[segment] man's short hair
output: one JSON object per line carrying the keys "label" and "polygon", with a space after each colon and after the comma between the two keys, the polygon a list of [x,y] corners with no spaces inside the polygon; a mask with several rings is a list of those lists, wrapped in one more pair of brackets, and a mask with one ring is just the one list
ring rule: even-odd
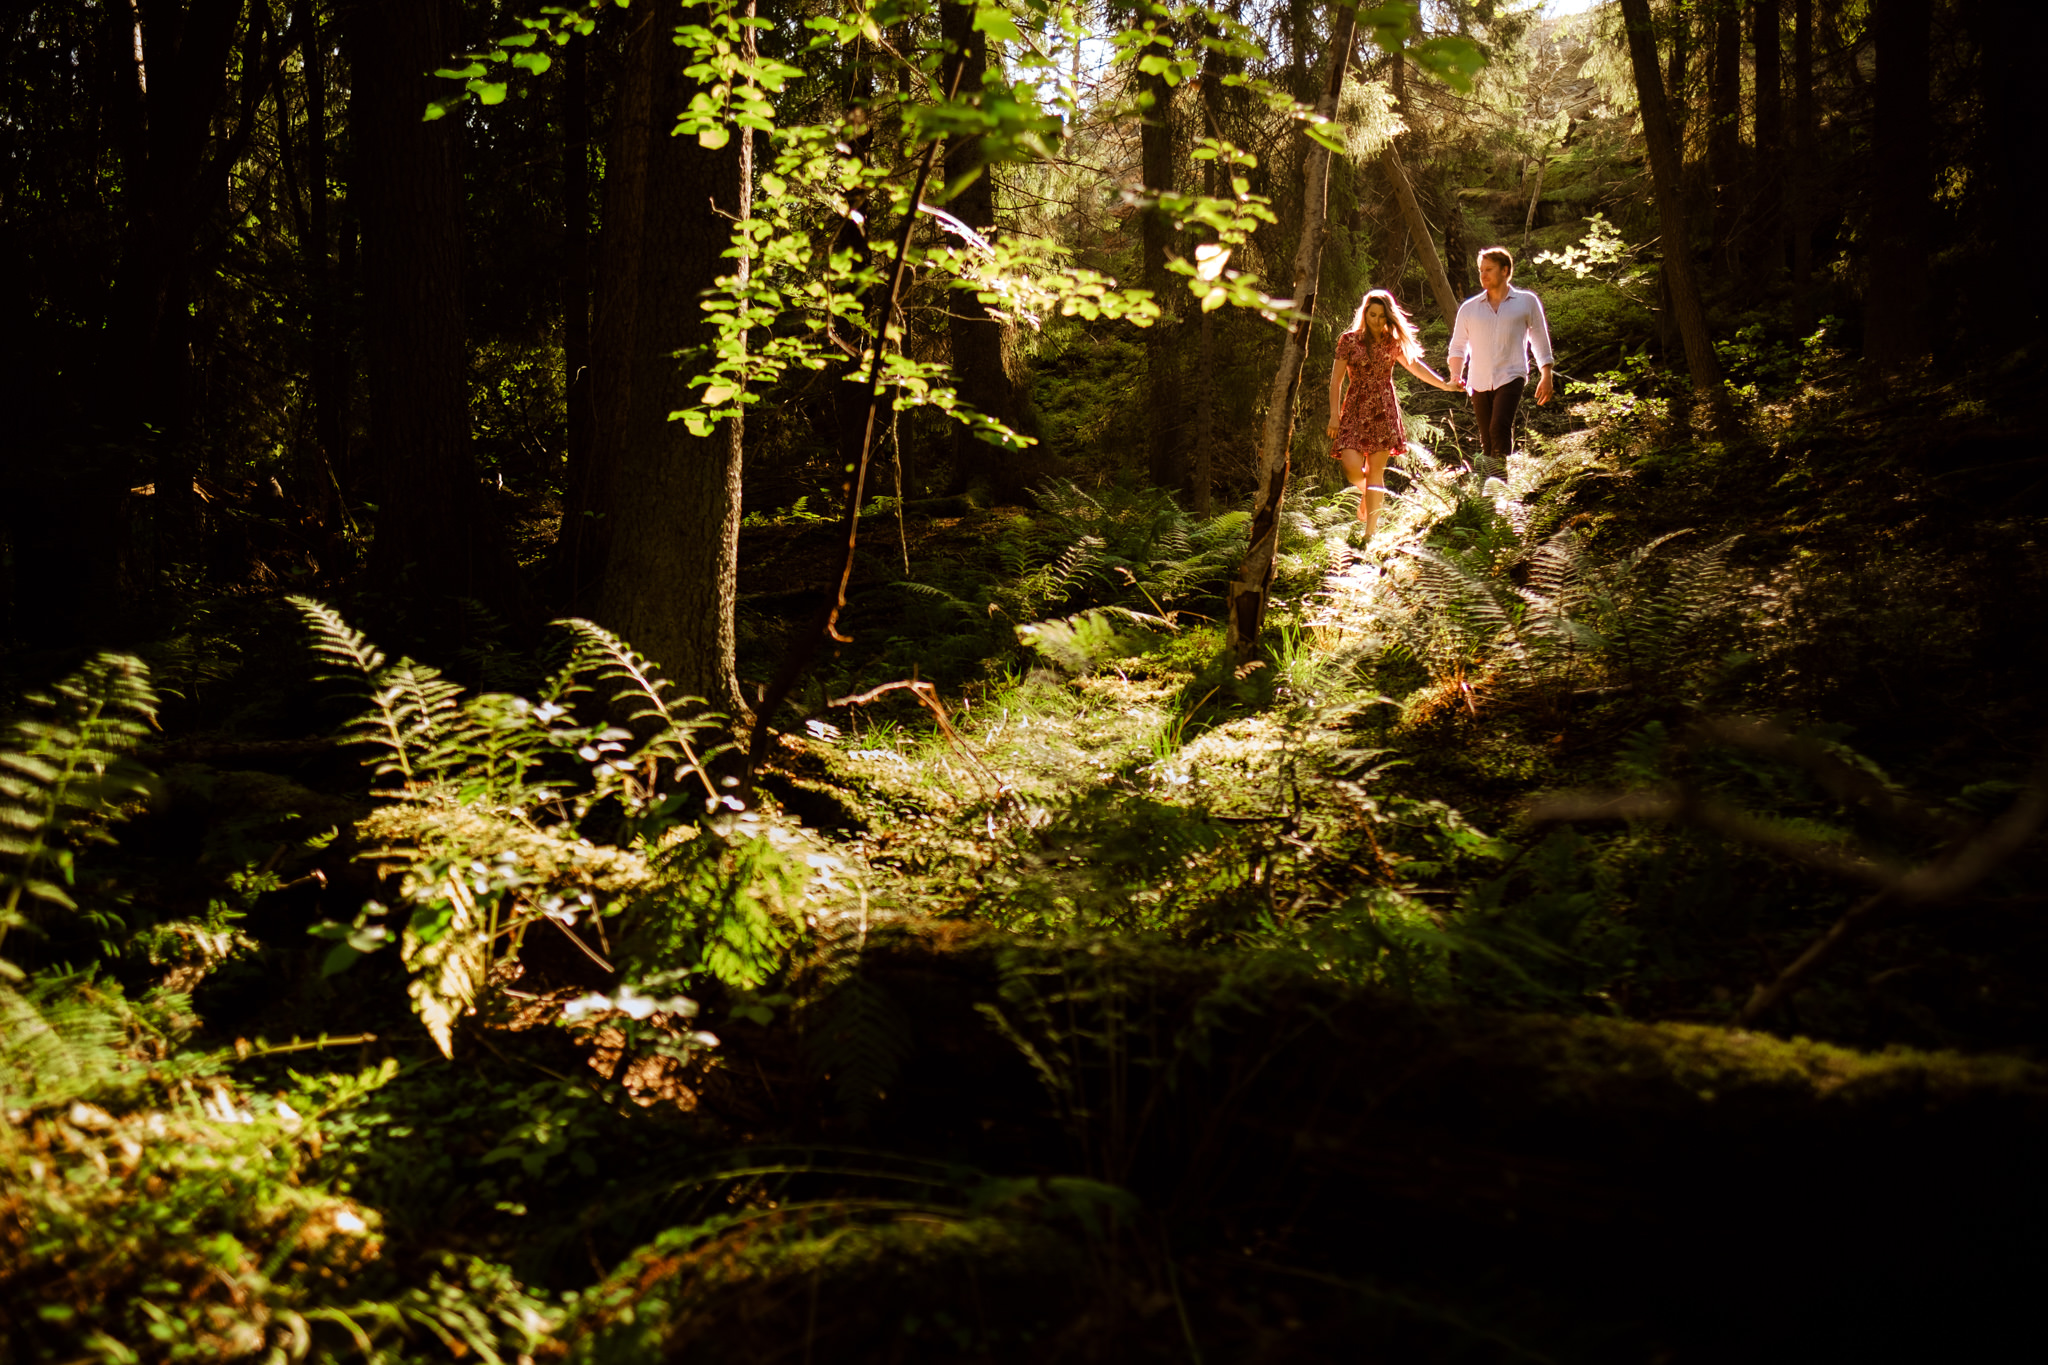
{"label": "man's short hair", "polygon": [[1490,260],[1496,263],[1504,272],[1507,277],[1511,279],[1514,267],[1514,260],[1512,254],[1507,248],[1500,246],[1491,246],[1480,251],[1477,258],[1482,262]]}

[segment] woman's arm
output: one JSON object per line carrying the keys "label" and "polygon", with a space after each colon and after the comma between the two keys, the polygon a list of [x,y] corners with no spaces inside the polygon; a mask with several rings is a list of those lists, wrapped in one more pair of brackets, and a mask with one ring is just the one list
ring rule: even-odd
{"label": "woman's arm", "polygon": [[1329,394],[1329,406],[1330,416],[1326,434],[1335,437],[1341,420],[1343,395],[1348,375],[1348,365],[1340,356],[1333,365]]}
{"label": "woman's arm", "polygon": [[1443,378],[1424,362],[1404,358],[1400,361],[1406,369],[1416,377],[1442,390],[1455,392],[1462,390],[1462,384]]}

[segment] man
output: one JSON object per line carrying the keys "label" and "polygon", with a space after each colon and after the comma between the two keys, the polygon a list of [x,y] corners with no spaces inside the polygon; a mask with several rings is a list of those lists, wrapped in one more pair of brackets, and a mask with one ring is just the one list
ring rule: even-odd
{"label": "man", "polygon": [[1463,302],[1457,314],[1447,357],[1451,382],[1465,381],[1472,397],[1485,455],[1503,461],[1513,448],[1513,422],[1528,377],[1528,351],[1532,349],[1542,372],[1535,391],[1538,404],[1548,404],[1552,391],[1553,353],[1543,307],[1535,294],[1512,287],[1513,256],[1505,247],[1493,246],[1480,251],[1478,265],[1483,292]]}

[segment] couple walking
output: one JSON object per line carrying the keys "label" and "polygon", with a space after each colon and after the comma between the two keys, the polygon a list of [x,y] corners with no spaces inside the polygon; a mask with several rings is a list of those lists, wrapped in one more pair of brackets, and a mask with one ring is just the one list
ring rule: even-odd
{"label": "couple walking", "polygon": [[1361,496],[1357,517],[1373,535],[1385,489],[1382,482],[1389,458],[1405,449],[1404,429],[1391,373],[1396,363],[1435,388],[1470,392],[1486,456],[1503,460],[1512,448],[1512,425],[1528,376],[1528,351],[1533,350],[1541,372],[1535,393],[1539,405],[1551,399],[1553,355],[1545,315],[1537,295],[1512,287],[1513,257],[1504,247],[1488,247],[1478,255],[1482,292],[1465,301],[1457,313],[1448,351],[1448,380],[1423,363],[1417,329],[1388,290],[1375,289],[1364,295],[1349,330],[1338,338],[1329,395],[1331,452]]}

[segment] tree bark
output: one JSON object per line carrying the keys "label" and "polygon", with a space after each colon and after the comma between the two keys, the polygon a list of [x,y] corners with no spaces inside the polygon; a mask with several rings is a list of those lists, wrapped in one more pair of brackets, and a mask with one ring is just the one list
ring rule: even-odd
{"label": "tree bark", "polygon": [[301,251],[307,279],[312,354],[311,381],[316,478],[326,484],[317,491],[330,536],[346,518],[343,476],[348,467],[349,374],[337,316],[336,278],[332,256],[331,201],[327,152],[326,83],[327,34],[322,31],[312,0],[293,0],[293,27],[299,31],[306,106],[307,228]]}
{"label": "tree bark", "polygon": [[1786,187],[1790,220],[1793,311],[1796,331],[1805,336],[1813,327],[1815,318],[1812,294],[1812,246],[1815,182],[1818,172],[1815,155],[1815,120],[1813,78],[1813,0],[1794,0],[1793,96],[1791,118],[1791,159]]}
{"label": "tree bark", "polygon": [[[1302,232],[1294,264],[1294,321],[1290,324],[1270,394],[1260,444],[1257,494],[1246,554],[1226,592],[1227,646],[1235,666],[1247,664],[1255,653],[1270,594],[1301,374],[1315,317],[1322,252],[1325,244],[1330,152],[1311,143],[1304,156],[1305,177]],[[1356,26],[1355,7],[1345,2],[1338,11],[1333,27],[1327,81],[1316,108],[1325,118],[1335,115],[1352,52]]]}
{"label": "tree bark", "polygon": [[1684,0],[1671,0],[1673,14],[1672,39],[1666,78],[1667,106],[1682,156],[1688,109],[1684,94],[1689,62],[1692,15]]}
{"label": "tree bark", "polygon": [[567,471],[563,516],[550,568],[571,614],[594,612],[604,577],[613,530],[609,515],[631,397],[636,324],[640,315],[639,279],[645,244],[648,157],[653,138],[652,83],[658,47],[668,44],[668,34],[648,6],[625,11],[621,58],[605,152],[600,236],[598,241],[588,375],[590,429],[582,460],[572,458]]}
{"label": "tree bark", "polygon": [[1664,271],[1694,390],[1714,404],[1716,420],[1726,420],[1726,401],[1717,360],[1713,352],[1690,253],[1685,211],[1681,193],[1682,171],[1658,67],[1654,31],[1647,0],[1620,0],[1642,115],[1663,239]]}
{"label": "tree bark", "polygon": [[470,446],[462,294],[461,182],[457,166],[458,117],[423,122],[424,109],[438,91],[426,73],[447,64],[459,43],[459,12],[451,0],[366,0],[354,9],[352,66],[354,79],[353,127],[360,151],[358,182],[361,196],[372,481],[378,505],[368,571],[385,591],[402,591],[413,601],[463,596],[494,603],[506,586]]}
{"label": "tree bark", "polygon": [[1873,197],[1865,295],[1865,355],[1876,375],[1909,367],[1929,354],[1927,257],[1929,252],[1928,203],[1931,182],[1929,85],[1932,0],[1873,0],[1872,21],[1877,57],[1871,175],[1878,191]]}
{"label": "tree bark", "polygon": [[[948,328],[957,392],[970,406],[1015,428],[1019,417],[1018,397],[1005,363],[1003,327],[972,290],[953,290],[947,296]],[[955,485],[986,482],[998,502],[1017,503],[1027,498],[1029,485],[1044,472],[1038,446],[1012,452],[984,443],[967,428],[954,423],[952,433]],[[982,235],[993,235],[996,219],[993,190],[980,137],[958,137],[948,140],[943,164],[948,185],[973,174],[974,179],[954,196],[948,210]],[[960,0],[945,0],[940,9],[941,34],[966,56],[962,89],[980,94],[988,71],[987,35],[973,29],[974,5]]]}
{"label": "tree bark", "polygon": [[1754,59],[1755,115],[1750,202],[1755,205],[1755,240],[1761,249],[1752,274],[1765,281],[1774,280],[1785,263],[1784,161],[1785,129],[1782,81],[1781,0],[1752,0],[1750,11]]}
{"label": "tree bark", "polygon": [[618,458],[603,511],[612,531],[596,618],[653,660],[679,690],[744,723],[749,714],[734,674],[734,608],[741,495],[741,424],[731,419],[699,438],[668,416],[693,402],[688,381],[702,361],[676,353],[709,344],[712,333],[699,299],[729,267],[723,255],[731,241],[730,219],[750,216],[751,138],[739,129],[723,149],[705,149],[694,138],[669,136],[670,120],[688,105],[697,86],[683,71],[691,58],[667,38],[694,11],[666,0],[651,6],[650,118],[645,121],[643,249],[634,292],[630,388]]}
{"label": "tree bark", "polygon": [[575,37],[567,44],[562,92],[564,134],[562,187],[564,226],[562,293],[567,442],[566,467],[570,472],[586,468],[591,457],[593,422],[591,355],[591,267],[588,58],[589,38]]}
{"label": "tree bark", "polygon": [[1741,12],[1738,0],[1719,0],[1713,19],[1713,58],[1709,94],[1708,162],[1712,191],[1712,247],[1717,263],[1724,269],[1733,267],[1738,251],[1736,240],[1741,209],[1742,168],[1741,107]]}
{"label": "tree bark", "polygon": [[138,441],[153,452],[154,514],[160,558],[167,562],[196,562],[201,555],[201,510],[191,487],[197,464],[191,443],[190,277],[201,223],[226,192],[225,164],[208,157],[242,9],[241,0],[191,0],[188,4],[128,2],[109,5],[110,45],[126,58],[117,87],[127,221],[110,302],[105,393],[115,396],[117,439]]}
{"label": "tree bark", "polygon": [[[1145,331],[1148,423],[1148,474],[1155,486],[1181,492],[1188,484],[1188,471],[1179,431],[1180,401],[1176,357],[1181,305],[1188,292],[1165,267],[1174,242],[1171,220],[1161,208],[1146,207],[1141,218],[1142,279],[1162,309],[1161,317]],[[1172,106],[1174,92],[1163,73],[1138,73],[1137,78],[1143,108],[1140,133],[1142,178],[1148,199],[1177,189]],[[1171,31],[1171,22],[1163,9],[1148,6],[1146,13],[1164,30]]]}

